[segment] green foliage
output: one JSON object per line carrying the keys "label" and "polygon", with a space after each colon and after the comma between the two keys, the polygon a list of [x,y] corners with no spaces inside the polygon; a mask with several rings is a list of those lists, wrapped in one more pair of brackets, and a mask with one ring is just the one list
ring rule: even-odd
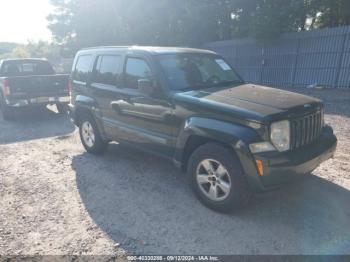
{"label": "green foliage", "polygon": [[321,0],[317,1],[319,4],[319,17],[316,18],[315,22],[315,26],[320,28],[327,27],[332,27],[348,25],[350,24],[350,1],[348,0]]}
{"label": "green foliage", "polygon": [[56,44],[44,42],[45,41],[40,41],[36,42],[29,42],[26,44],[16,44],[0,43],[0,48],[3,47],[4,52],[0,53],[0,59],[11,58],[31,58],[29,57],[37,58],[45,58],[51,60],[58,60],[61,56],[61,47]]}
{"label": "green foliage", "polygon": [[13,58],[27,58],[31,57],[31,55],[29,51],[27,50],[25,46],[18,46],[14,48],[10,54],[10,57]]}
{"label": "green foliage", "polygon": [[261,39],[270,39],[276,37],[285,32],[293,32],[323,27],[345,25],[350,24],[350,0],[344,0],[209,0],[50,0],[55,7],[54,12],[48,16],[49,26],[54,36],[55,42],[65,46],[64,51],[67,55],[82,47],[101,45],[129,45],[133,44],[146,45],[174,45],[197,46],[209,41],[228,39],[235,37],[253,37]]}
{"label": "green foliage", "polygon": [[1,43],[0,44],[0,56],[7,53],[11,52],[18,44],[15,43],[3,42]]}
{"label": "green foliage", "polygon": [[29,52],[28,52],[24,46],[25,45],[21,45],[13,43],[0,43],[1,50],[0,55],[0,61],[1,59],[14,58],[26,58],[30,56]]}

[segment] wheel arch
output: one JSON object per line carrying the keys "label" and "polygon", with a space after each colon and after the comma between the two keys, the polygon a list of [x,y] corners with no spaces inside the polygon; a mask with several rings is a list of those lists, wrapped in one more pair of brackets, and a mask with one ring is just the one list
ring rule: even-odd
{"label": "wheel arch", "polygon": [[74,114],[74,121],[77,126],[79,126],[81,117],[85,114],[89,114],[96,120],[92,111],[95,106],[96,108],[96,103],[94,99],[90,97],[83,95],[77,95],[74,102],[75,111]]}
{"label": "wheel arch", "polygon": [[74,121],[77,126],[79,126],[81,124],[81,120],[84,115],[89,115],[93,117],[93,115],[90,109],[86,107],[80,106],[76,108],[74,116]]}
{"label": "wheel arch", "polygon": [[97,127],[103,139],[103,140],[108,141],[110,140],[107,136],[101,119],[95,115],[92,108],[88,106],[84,105],[77,105],[75,106],[74,121],[75,125],[79,127],[84,116],[84,115],[88,115],[91,116],[96,123],[97,125]]}
{"label": "wheel arch", "polygon": [[252,128],[236,124],[206,118],[194,117],[189,119],[185,122],[181,131],[178,137],[174,158],[175,162],[183,171],[187,171],[188,161],[192,153],[200,146],[207,143],[214,142],[224,146],[225,147],[230,149],[235,155],[241,164],[244,171],[251,183],[259,183],[259,179],[256,168],[254,158],[250,152],[249,148],[249,144],[262,140],[261,139],[257,132]]}
{"label": "wheel arch", "polygon": [[187,171],[188,163],[189,159],[195,150],[201,146],[202,146],[209,143],[214,143],[219,144],[224,147],[228,149],[233,153],[236,155],[235,151],[227,144],[226,144],[222,141],[208,137],[192,134],[194,135],[190,135],[183,150],[183,152],[181,162],[181,167],[182,171],[186,172]]}

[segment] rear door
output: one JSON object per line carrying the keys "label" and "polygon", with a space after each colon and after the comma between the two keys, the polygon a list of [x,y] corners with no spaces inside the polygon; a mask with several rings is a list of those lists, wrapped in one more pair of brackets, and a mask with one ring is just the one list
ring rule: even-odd
{"label": "rear door", "polygon": [[116,135],[115,129],[109,124],[112,118],[114,117],[115,111],[112,109],[111,102],[119,98],[119,88],[121,88],[122,59],[122,55],[113,53],[102,53],[97,55],[91,79],[91,87],[93,95],[97,102],[100,113],[99,115],[105,126],[105,131],[110,138]]}

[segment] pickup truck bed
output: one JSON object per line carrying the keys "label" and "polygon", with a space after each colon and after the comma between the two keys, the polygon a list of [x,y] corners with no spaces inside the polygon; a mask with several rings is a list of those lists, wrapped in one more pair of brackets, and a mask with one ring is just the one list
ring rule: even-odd
{"label": "pickup truck bed", "polygon": [[34,98],[40,96],[61,96],[59,95],[68,96],[68,75],[39,75],[37,76],[9,77],[4,79],[7,79],[10,89],[10,93],[9,98],[14,98],[18,99],[23,98],[27,99],[30,98]]}
{"label": "pickup truck bed", "polygon": [[[16,108],[20,107],[52,104],[56,104],[59,111],[63,113],[69,100],[69,92],[68,87],[69,75],[60,74],[56,74],[49,63],[45,60],[33,59],[18,59],[16,60],[5,60],[0,63],[0,70],[1,74],[0,81],[0,103],[2,114],[5,119],[11,119]],[[40,69],[32,72],[27,72],[30,68],[40,64]]]}

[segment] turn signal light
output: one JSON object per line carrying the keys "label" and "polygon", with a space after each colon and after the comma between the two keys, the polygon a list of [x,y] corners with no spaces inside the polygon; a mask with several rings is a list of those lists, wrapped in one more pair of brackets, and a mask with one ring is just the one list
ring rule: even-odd
{"label": "turn signal light", "polygon": [[256,160],[256,164],[259,176],[263,176],[264,174],[263,161],[261,160]]}

